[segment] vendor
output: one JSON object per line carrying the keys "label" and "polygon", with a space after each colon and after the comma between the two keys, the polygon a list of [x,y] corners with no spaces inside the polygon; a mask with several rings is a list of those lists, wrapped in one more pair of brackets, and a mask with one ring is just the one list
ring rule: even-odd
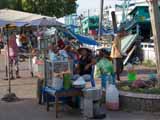
{"label": "vendor", "polygon": [[91,62],[92,58],[91,55],[91,51],[89,49],[85,48],[81,48],[77,51],[79,51],[80,57],[77,68],[79,68],[77,70],[79,71],[77,71],[79,75],[90,74],[91,74],[92,69],[91,64],[92,66]]}
{"label": "vendor", "polygon": [[93,58],[91,50],[90,50],[86,48],[80,48],[78,51],[80,55],[80,58],[78,62],[77,69],[76,73],[80,76],[82,76],[86,81],[90,81],[91,79],[92,71],[92,67],[96,62],[97,61]]}

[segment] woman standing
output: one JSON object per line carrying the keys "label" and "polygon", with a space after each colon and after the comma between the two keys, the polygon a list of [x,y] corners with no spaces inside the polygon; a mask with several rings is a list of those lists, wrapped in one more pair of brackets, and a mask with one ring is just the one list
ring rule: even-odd
{"label": "woman standing", "polygon": [[[111,75],[109,76],[113,75],[114,69],[113,71],[113,66],[112,62],[110,58],[110,53],[105,49],[101,49],[99,52],[99,56],[98,54],[99,59],[96,64],[95,71],[95,78],[101,78],[101,85],[102,89],[105,89],[106,87],[106,85],[109,75]],[[115,78],[111,79],[114,80],[114,79]],[[113,80],[112,83],[114,82]]]}
{"label": "woman standing", "polygon": [[8,40],[9,44],[8,42],[9,48],[9,63],[11,67],[10,71],[11,77],[12,80],[14,78],[13,74],[13,70],[15,67],[15,73],[16,71],[15,75],[16,73],[16,78],[20,78],[19,74],[18,59],[18,51],[19,53],[18,47],[16,41],[16,35],[13,33],[12,32],[9,38],[9,42]]}

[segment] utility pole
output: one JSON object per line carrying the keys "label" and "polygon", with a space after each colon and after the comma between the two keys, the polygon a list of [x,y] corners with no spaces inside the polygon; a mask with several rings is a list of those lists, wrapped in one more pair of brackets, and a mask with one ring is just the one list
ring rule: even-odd
{"label": "utility pole", "polygon": [[[151,21],[152,31],[154,40],[155,50],[156,57],[157,67],[157,72],[159,76],[160,74],[160,23],[159,18],[160,16],[159,11],[158,0],[147,0],[149,4],[150,19]],[[160,78],[158,78],[158,85],[160,88]]]}
{"label": "utility pole", "polygon": [[112,11],[111,13],[112,19],[112,24],[114,32],[115,33],[117,33],[117,22],[115,12],[116,11]]}
{"label": "utility pole", "polygon": [[99,22],[99,27],[98,36],[98,40],[102,39],[101,38],[101,31],[102,27],[103,13],[103,8],[104,0],[101,0],[100,5],[100,9]]}
{"label": "utility pole", "polygon": [[87,13],[88,11],[88,35],[89,33],[90,27],[89,29],[90,23],[90,10],[88,9]]}

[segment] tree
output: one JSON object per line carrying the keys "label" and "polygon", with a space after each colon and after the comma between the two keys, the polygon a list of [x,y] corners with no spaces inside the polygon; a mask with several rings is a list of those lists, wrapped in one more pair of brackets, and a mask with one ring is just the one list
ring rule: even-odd
{"label": "tree", "polygon": [[[160,74],[160,20],[158,19],[160,14],[159,10],[158,1],[159,0],[147,0],[149,3],[149,8],[151,23],[152,29],[154,40],[155,47],[156,61],[158,77]],[[160,78],[158,78],[158,87],[160,87]]]}
{"label": "tree", "polygon": [[0,0],[0,9],[4,8],[8,8],[17,10],[29,12],[34,13],[50,16],[62,17],[66,15],[68,15],[76,12],[76,6],[77,8],[76,1],[77,0]]}

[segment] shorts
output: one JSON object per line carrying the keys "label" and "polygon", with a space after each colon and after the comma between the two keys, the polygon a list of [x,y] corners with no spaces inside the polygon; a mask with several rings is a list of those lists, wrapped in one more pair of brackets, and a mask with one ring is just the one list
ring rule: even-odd
{"label": "shorts", "polygon": [[122,73],[123,69],[123,59],[121,58],[115,58],[114,60],[113,58],[114,69],[116,73]]}

